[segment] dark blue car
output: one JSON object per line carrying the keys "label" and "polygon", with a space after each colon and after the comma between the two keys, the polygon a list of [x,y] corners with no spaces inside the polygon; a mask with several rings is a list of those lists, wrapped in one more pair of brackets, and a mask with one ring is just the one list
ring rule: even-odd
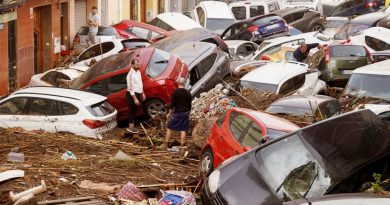
{"label": "dark blue car", "polygon": [[259,44],[264,40],[273,37],[284,36],[289,35],[289,30],[287,25],[285,21],[280,17],[275,14],[266,14],[268,15],[263,15],[237,22],[226,29],[221,36],[222,39],[227,40],[243,40],[252,41]]}
{"label": "dark blue car", "polygon": [[[335,7],[331,7],[331,9],[325,7],[327,6],[323,5],[324,13],[325,14],[327,15],[325,16],[336,16],[347,17],[356,15],[360,15],[374,12],[378,11],[383,3],[383,0],[349,0],[340,4]],[[324,11],[328,9],[328,12]]]}

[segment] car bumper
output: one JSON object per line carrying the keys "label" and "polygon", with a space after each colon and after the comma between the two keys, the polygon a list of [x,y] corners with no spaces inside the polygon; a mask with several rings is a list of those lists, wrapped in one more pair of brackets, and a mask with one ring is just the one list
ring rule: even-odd
{"label": "car bumper", "polygon": [[206,179],[202,187],[200,192],[201,200],[203,205],[223,205],[227,204],[218,191],[217,192],[216,194],[211,194],[209,191],[207,184],[207,179]]}

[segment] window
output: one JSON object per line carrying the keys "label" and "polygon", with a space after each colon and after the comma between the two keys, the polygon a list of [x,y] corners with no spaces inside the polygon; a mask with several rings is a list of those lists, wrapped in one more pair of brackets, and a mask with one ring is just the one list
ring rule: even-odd
{"label": "window", "polygon": [[0,115],[19,115],[26,114],[26,108],[27,98],[23,97],[17,97],[8,100],[0,105]]}
{"label": "window", "polygon": [[294,87],[292,81],[290,80],[292,79],[288,80],[281,85],[279,92],[279,94],[284,95],[288,94],[294,90]]}
{"label": "window", "polygon": [[230,126],[230,130],[233,136],[236,140],[240,139],[241,135],[242,137],[246,129],[250,124],[252,122],[249,118],[242,114],[235,112],[231,112],[230,118],[229,121]]}
{"label": "window", "polygon": [[390,49],[390,44],[387,43],[379,39],[373,37],[367,36],[365,36],[365,41],[367,45],[371,48],[376,51],[381,51]]}
{"label": "window", "polygon": [[138,0],[130,0],[130,19],[136,21],[138,21]]}
{"label": "window", "polygon": [[269,22],[278,20],[282,20],[282,18],[278,16],[274,15],[270,15],[272,16],[268,16],[263,18],[256,19],[253,23],[255,25],[260,25],[269,24]]}
{"label": "window", "polygon": [[221,115],[223,116],[220,116],[216,122],[216,124],[219,126],[217,127],[222,127],[222,125],[224,121],[226,114],[226,112]]}
{"label": "window", "polygon": [[96,57],[109,52],[110,51],[115,47],[114,43],[110,42],[105,42],[103,43],[94,45],[82,53],[78,58],[79,61],[83,61],[88,59]]}
{"label": "window", "polygon": [[158,14],[164,13],[165,11],[165,5],[164,7],[165,1],[163,0],[158,0]]}
{"label": "window", "polygon": [[158,49],[154,49],[154,51],[150,61],[147,68],[146,69],[146,75],[150,77],[150,78],[154,78],[158,76],[163,73],[166,69],[169,62],[170,56],[170,54],[164,51]]}
{"label": "window", "polygon": [[282,18],[288,23],[288,24],[294,21],[294,19],[293,14],[289,14],[291,15],[287,15]]}
{"label": "window", "polygon": [[51,71],[47,73],[41,78],[41,80],[54,86],[58,87],[60,83],[59,84],[59,80],[71,80],[69,76],[68,76],[63,73],[56,71]]}
{"label": "window", "polygon": [[306,12],[298,12],[294,14],[293,15],[293,21],[296,21],[302,19],[305,13]]}
{"label": "window", "polygon": [[80,28],[77,33],[77,35],[88,35],[89,31],[89,27],[87,26],[84,26],[80,27]]}
{"label": "window", "polygon": [[124,48],[129,49],[140,48],[144,48],[150,45],[150,43],[146,41],[137,41],[139,40],[134,41],[130,39],[122,41],[122,44]]}
{"label": "window", "polygon": [[110,36],[115,36],[117,35],[115,29],[111,27],[100,27],[99,26],[97,35]]}
{"label": "window", "polygon": [[115,112],[115,108],[110,104],[106,101],[102,101],[102,102],[89,106],[86,107],[92,115],[98,117],[102,117],[110,114],[114,112]]}
{"label": "window", "polygon": [[294,61],[294,58],[293,53],[295,52],[291,51],[287,51],[285,54],[285,60],[288,61]]}
{"label": "window", "polygon": [[360,56],[366,56],[366,51],[364,47],[362,46],[353,46],[355,45],[349,46],[340,45],[330,46],[330,56],[335,57],[341,57]]}
{"label": "window", "polygon": [[251,18],[256,16],[263,15],[264,13],[264,7],[262,6],[251,6],[250,9],[250,16]]}
{"label": "window", "polygon": [[89,92],[106,96],[119,91],[126,88],[127,86],[126,77],[128,73],[127,72],[121,74],[112,76],[98,81],[93,84],[86,89]]}
{"label": "window", "polygon": [[263,136],[261,132],[261,129],[253,122],[252,121],[250,126],[245,133],[243,137],[239,141],[242,146],[255,147],[259,145]]}
{"label": "window", "polygon": [[53,116],[60,115],[60,112],[58,108],[58,104],[57,101],[49,99],[39,98],[30,98],[28,104],[29,110],[28,114],[30,115],[34,115]]}
{"label": "window", "polygon": [[198,18],[200,25],[203,25],[201,26],[205,27],[205,14],[202,8],[200,7],[199,6],[196,10],[197,12]]}
{"label": "window", "polygon": [[[341,111],[341,106],[339,102],[335,100],[336,101],[328,101],[319,105],[319,109],[317,109],[315,114],[317,119],[325,119],[337,114]],[[320,112],[321,110],[321,114]]]}
{"label": "window", "polygon": [[275,4],[275,9],[278,10],[280,10],[280,7],[278,3],[276,1],[275,3],[274,6]]}
{"label": "window", "polygon": [[303,85],[305,81],[306,73],[302,74],[301,74],[297,76],[296,76],[291,79],[294,89],[295,90],[299,89]]}
{"label": "window", "polygon": [[273,4],[268,4],[269,12],[270,13],[274,12],[275,11],[276,11],[275,5]]}
{"label": "window", "polygon": [[382,119],[388,126],[389,130],[390,128],[390,112],[385,112],[378,115],[378,117]]}
{"label": "window", "polygon": [[60,108],[62,115],[74,115],[78,113],[79,111],[79,109],[73,105],[69,103],[65,102],[59,102],[60,104]]}
{"label": "window", "polygon": [[163,21],[158,18],[154,18],[153,20],[148,23],[150,24],[157,27],[161,28],[167,31],[175,30],[175,29]]}
{"label": "window", "polygon": [[253,45],[249,44],[244,44],[240,46],[237,49],[237,53],[236,53],[238,56],[245,57],[249,55],[254,53],[256,50],[256,49]]}
{"label": "window", "polygon": [[196,67],[194,67],[190,72],[190,85],[192,86],[196,84],[201,78],[201,75],[200,75],[198,70],[200,70]]}
{"label": "window", "polygon": [[242,20],[246,19],[246,7],[242,6],[238,7],[233,7],[231,8],[232,12],[234,15],[237,21],[238,20]]}
{"label": "window", "polygon": [[141,38],[142,38],[150,40],[151,39],[149,35],[149,33],[150,31],[146,29],[134,26],[135,27],[131,27],[127,29],[126,30],[126,31],[131,33]]}
{"label": "window", "polygon": [[217,57],[217,54],[213,53],[212,54],[208,56],[196,65],[197,68],[199,69],[201,77],[202,77],[211,69],[214,64]]}

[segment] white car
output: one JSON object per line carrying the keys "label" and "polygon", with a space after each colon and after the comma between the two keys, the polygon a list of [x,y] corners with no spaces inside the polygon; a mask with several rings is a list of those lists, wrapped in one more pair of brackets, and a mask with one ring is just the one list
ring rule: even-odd
{"label": "white car", "polygon": [[304,33],[292,36],[290,36],[280,37],[263,41],[259,46],[258,50],[252,58],[252,60],[259,60],[263,54],[271,54],[280,50],[283,44],[289,43],[291,46],[298,45],[305,43],[309,44],[310,43],[331,44],[332,40],[329,36],[322,34],[318,32],[311,32],[307,33]]}
{"label": "white car", "polygon": [[258,48],[258,45],[255,43],[250,41],[238,40],[227,40],[225,41],[224,41],[227,45],[229,49],[229,51],[234,53],[242,59],[245,60],[247,60],[251,59]]}
{"label": "white car", "polygon": [[344,90],[344,95],[349,95],[359,97],[363,96],[371,98],[378,99],[378,101],[384,101],[377,104],[365,104],[363,108],[370,109],[375,113],[380,116],[385,116],[388,120],[390,122],[390,83],[390,60],[386,60],[380,62],[361,67],[354,70]]}
{"label": "white car", "polygon": [[163,13],[156,16],[149,24],[163,29],[167,31],[176,30],[187,30],[195,28],[202,28],[202,26],[198,23],[192,19],[183,14],[179,13],[171,12],[166,12],[168,13]]}
{"label": "white car", "polygon": [[236,20],[232,12],[227,4],[223,2],[213,1],[202,1],[194,8],[193,13],[193,19],[197,22],[202,26],[218,35],[220,35],[231,25],[236,22]]}
{"label": "white car", "polygon": [[236,20],[243,20],[251,18],[257,16],[271,13],[275,11],[280,10],[280,8],[279,4],[277,0],[254,0],[250,1],[240,1],[228,4],[231,10],[234,15]]}
{"label": "white car", "polygon": [[143,39],[114,39],[100,44],[96,44],[90,47],[80,54],[68,67],[64,67],[52,69],[40,74],[37,74],[32,77],[29,83],[29,86],[48,86],[63,87],[65,82],[73,80],[77,78],[84,72],[90,68],[91,62],[93,59],[97,62],[105,58],[118,53],[137,48],[142,48],[146,47],[150,45],[150,41]]}
{"label": "white car", "polygon": [[[80,53],[93,44],[88,40],[89,27],[87,26],[81,26],[77,32],[73,42],[73,49],[77,52],[75,53]],[[121,37],[120,36],[115,29],[116,28],[111,27],[107,27],[99,26],[97,35],[96,40],[99,41],[95,43],[100,43],[108,41],[114,39],[118,39]]]}
{"label": "white car", "polygon": [[25,88],[15,92],[4,99],[0,101],[0,127],[6,128],[19,127],[29,131],[34,130],[43,130],[47,132],[67,132],[86,137],[102,139],[105,134],[115,128],[117,124],[116,119],[117,111],[106,101],[106,97],[86,92],[76,90],[48,87],[33,87],[31,88]]}
{"label": "white car", "polygon": [[349,22],[349,18],[347,17],[326,17],[326,27],[324,31],[321,32],[324,34],[330,36],[334,36],[343,26]]}
{"label": "white car", "polygon": [[284,8],[304,7],[314,10],[318,11],[322,14],[323,14],[322,1],[320,0],[284,0],[283,4]]}
{"label": "white car", "polygon": [[308,95],[314,95],[320,93],[325,93],[327,89],[325,82],[319,79],[320,72],[315,70],[309,70],[307,64],[296,62],[280,62],[272,62],[264,65],[250,72],[243,76],[240,80],[240,85],[245,88],[253,88],[258,90],[270,92],[283,95],[295,94]]}
{"label": "white car", "polygon": [[389,29],[382,27],[371,27],[371,28],[361,31],[361,34],[356,35],[349,38],[350,39],[346,41],[346,44],[355,45],[360,45],[364,46],[371,52],[381,51],[390,49],[390,29]]}
{"label": "white car", "polygon": [[385,205],[390,204],[390,197],[386,195],[373,194],[359,193],[351,193],[347,194],[337,194],[318,197],[306,199],[301,199],[283,203],[285,205],[306,205],[310,204],[315,205]]}

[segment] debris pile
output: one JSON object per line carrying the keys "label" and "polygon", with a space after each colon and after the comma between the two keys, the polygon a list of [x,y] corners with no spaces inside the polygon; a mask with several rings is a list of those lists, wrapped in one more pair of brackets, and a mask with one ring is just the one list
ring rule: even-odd
{"label": "debris pile", "polygon": [[199,98],[195,98],[192,103],[191,120],[197,122],[201,119],[207,118],[209,117],[222,115],[225,112],[232,107],[237,107],[236,103],[231,98],[227,96],[228,90],[223,88],[225,87],[221,84],[218,84],[216,87],[207,92],[201,94]]}

